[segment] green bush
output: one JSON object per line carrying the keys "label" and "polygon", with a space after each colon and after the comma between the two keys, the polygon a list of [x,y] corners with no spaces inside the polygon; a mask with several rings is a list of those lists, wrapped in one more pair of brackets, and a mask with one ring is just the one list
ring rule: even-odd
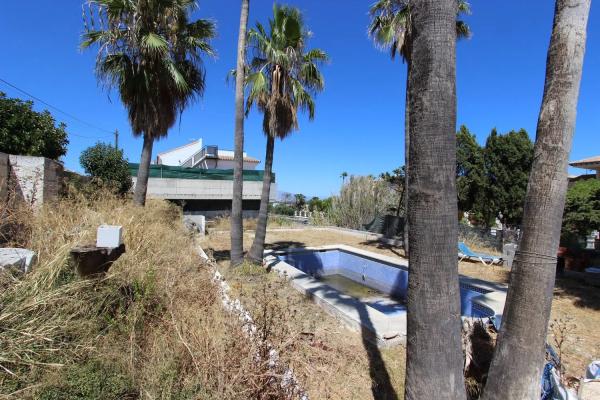
{"label": "green bush", "polygon": [[275,214],[282,215],[293,216],[296,209],[292,206],[287,204],[281,203],[277,204],[270,207],[270,213]]}
{"label": "green bush", "polygon": [[92,182],[98,185],[107,187],[120,194],[128,192],[132,185],[131,177],[127,160],[124,158],[123,151],[109,145],[102,143],[97,144],[84,150],[80,157],[80,163],[86,173],[92,177]]}
{"label": "green bush", "polygon": [[39,112],[33,111],[33,102],[12,98],[7,98],[5,93],[0,92],[0,151],[10,154],[39,156],[56,159],[66,154],[68,142],[66,126],[63,122],[57,125],[53,117],[48,111]]}

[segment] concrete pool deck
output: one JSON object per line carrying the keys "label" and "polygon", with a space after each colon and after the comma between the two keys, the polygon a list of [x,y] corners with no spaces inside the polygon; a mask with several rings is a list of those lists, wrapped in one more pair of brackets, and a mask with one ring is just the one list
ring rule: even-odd
{"label": "concrete pool deck", "polygon": [[[266,251],[264,259],[266,264],[280,275],[286,277],[294,288],[310,298],[327,312],[338,319],[346,326],[352,330],[361,333],[380,346],[387,346],[405,343],[406,339],[406,312],[384,313],[373,307],[372,303],[390,301],[384,298],[376,298],[358,299],[341,292],[284,261],[279,258],[282,254],[307,253],[318,251],[336,250],[350,253],[354,255],[389,264],[401,269],[408,269],[408,261],[400,258],[391,257],[345,245],[339,244],[315,247],[293,248],[276,251],[272,250]],[[487,314],[494,315],[497,320],[501,320],[507,287],[501,284],[460,276],[460,284],[476,290],[480,290],[482,294],[472,298],[471,302],[474,308],[486,310]]]}

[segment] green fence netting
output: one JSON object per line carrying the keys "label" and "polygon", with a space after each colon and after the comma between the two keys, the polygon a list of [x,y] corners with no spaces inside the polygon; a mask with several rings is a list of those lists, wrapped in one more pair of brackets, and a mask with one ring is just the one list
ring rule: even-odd
{"label": "green fence netting", "polygon": [[[203,169],[161,165],[150,165],[149,178],[168,178],[187,179],[210,180],[233,180],[233,170],[215,169]],[[261,170],[243,170],[243,181],[263,181],[264,172]],[[137,176],[139,164],[135,163],[129,163],[130,176]],[[272,174],[272,182],[275,182],[275,174]]]}

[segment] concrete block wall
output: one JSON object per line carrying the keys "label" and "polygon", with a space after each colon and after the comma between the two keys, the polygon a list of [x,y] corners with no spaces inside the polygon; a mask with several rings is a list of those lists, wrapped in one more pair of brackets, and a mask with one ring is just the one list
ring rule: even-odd
{"label": "concrete block wall", "polygon": [[9,169],[9,158],[8,154],[0,153],[0,202],[6,200],[8,195]]}
{"label": "concrete block wall", "polygon": [[[0,155],[0,165],[7,156],[8,160],[6,169],[7,175],[7,183],[3,187],[16,190],[16,195],[28,203],[34,205],[38,205],[55,199],[59,196],[62,186],[62,180],[64,168],[60,162],[42,157],[11,155]],[[2,172],[3,168],[0,166],[0,183],[2,180]]]}

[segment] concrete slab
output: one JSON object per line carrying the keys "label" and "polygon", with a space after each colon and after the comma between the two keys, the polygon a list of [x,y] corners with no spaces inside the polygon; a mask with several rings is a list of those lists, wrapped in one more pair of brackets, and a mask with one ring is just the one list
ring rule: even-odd
{"label": "concrete slab", "polygon": [[15,267],[19,269],[23,272],[28,272],[36,259],[36,253],[31,250],[19,248],[0,248],[0,271],[5,268]]}

